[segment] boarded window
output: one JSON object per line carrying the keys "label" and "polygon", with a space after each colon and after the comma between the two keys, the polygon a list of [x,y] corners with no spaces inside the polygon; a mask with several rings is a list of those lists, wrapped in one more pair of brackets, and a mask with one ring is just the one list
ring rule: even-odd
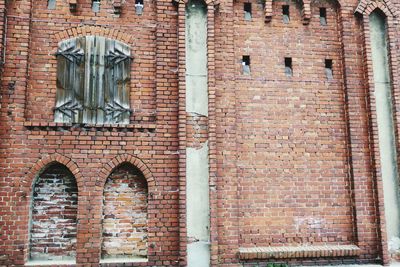
{"label": "boarded window", "polygon": [[129,102],[130,77],[131,61],[130,50],[128,46],[120,42],[102,37],[98,36],[86,36],[66,40],[60,43],[57,54],[57,87],[56,104],[54,116],[56,122],[81,123],[120,123],[125,124],[129,123],[130,110]]}

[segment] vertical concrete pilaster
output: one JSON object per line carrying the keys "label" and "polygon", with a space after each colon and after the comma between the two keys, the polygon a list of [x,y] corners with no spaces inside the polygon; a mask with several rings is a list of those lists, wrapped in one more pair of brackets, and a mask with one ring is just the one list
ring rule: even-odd
{"label": "vertical concrete pilaster", "polygon": [[394,126],[392,100],[390,72],[388,52],[387,34],[385,16],[377,11],[372,13],[369,17],[371,40],[372,64],[374,83],[374,90],[378,130],[379,150],[384,196],[384,205],[386,217],[386,228],[389,245],[389,250],[399,248],[400,244],[400,231],[399,226],[400,222],[399,199],[397,157],[395,142]]}
{"label": "vertical concrete pilaster", "polygon": [[207,138],[207,132],[201,132],[201,129],[207,126],[200,123],[208,120],[208,81],[207,58],[207,8],[205,3],[200,1],[191,1],[186,5],[185,39],[186,71],[185,75],[186,85],[186,112],[188,120],[186,125],[193,125],[193,131],[188,131],[189,135],[194,131],[194,143],[187,143],[186,152],[186,197],[187,250],[187,262],[189,267],[205,267],[210,265],[210,212],[209,179],[209,148]]}

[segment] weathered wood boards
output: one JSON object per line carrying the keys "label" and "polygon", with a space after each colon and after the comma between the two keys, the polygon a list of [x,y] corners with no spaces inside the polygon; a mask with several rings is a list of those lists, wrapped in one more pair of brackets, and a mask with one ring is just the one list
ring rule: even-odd
{"label": "weathered wood boards", "polygon": [[131,111],[129,101],[131,58],[130,49],[127,45],[115,40],[108,39],[100,36],[86,36],[66,40],[60,43],[57,54],[57,89],[55,113],[55,122],[83,123],[117,123],[128,124]]}

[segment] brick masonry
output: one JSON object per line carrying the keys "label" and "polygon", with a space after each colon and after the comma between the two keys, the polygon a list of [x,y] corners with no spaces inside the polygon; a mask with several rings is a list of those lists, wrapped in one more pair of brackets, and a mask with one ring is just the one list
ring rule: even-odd
{"label": "brick masonry", "polygon": [[109,258],[128,257],[136,256],[147,257],[147,234],[148,230],[147,223],[147,200],[148,196],[147,189],[147,183],[143,175],[131,165],[126,164],[119,167],[108,177],[104,190],[103,202],[102,243],[102,258]]}
{"label": "brick masonry", "polygon": [[[242,246],[251,245],[262,246],[284,243],[290,245],[307,243],[314,244],[330,242],[349,243],[353,238],[349,185],[344,106],[344,92],[341,83],[342,74],[341,51],[339,36],[337,8],[332,3],[313,4],[312,13],[316,18],[306,27],[298,22],[302,20],[301,9],[294,2],[290,2],[290,22],[286,25],[282,19],[282,6],[288,2],[273,1],[274,14],[272,21],[266,25],[262,23],[264,15],[261,5],[254,5],[253,21],[245,21],[243,15],[243,1],[236,1],[234,6],[235,18],[235,58],[241,59],[243,55],[249,55],[251,60],[251,75],[243,75],[239,63],[236,70],[237,112],[236,120],[238,144],[239,210],[239,226]],[[284,72],[284,57],[292,57],[293,77],[287,77]],[[333,59],[333,79],[328,80],[325,75],[325,59]],[[327,8],[327,26],[320,25],[319,16],[319,6]],[[247,31],[250,24],[256,31]]]}
{"label": "brick masonry", "polygon": [[[396,135],[398,140],[400,83],[398,66],[399,26],[397,11],[400,3],[392,0],[284,1],[267,0],[265,4],[252,0],[252,20],[244,21],[243,1],[224,0],[208,1],[209,118],[185,113],[185,40],[184,31],[185,2],[145,0],[143,16],[135,15],[134,0],[121,1],[121,15],[115,14],[112,1],[101,1],[100,13],[93,13],[90,1],[77,0],[77,10],[71,13],[68,1],[56,1],[56,9],[48,10],[46,0],[0,0],[0,41],[1,55],[5,52],[1,75],[0,106],[0,266],[23,266],[30,256],[30,216],[33,184],[46,167],[58,161],[75,176],[78,193],[76,245],[76,266],[99,266],[104,238],[103,199],[108,187],[107,178],[120,171],[119,167],[127,162],[139,170],[148,184],[147,225],[147,262],[135,264],[141,266],[184,266],[186,261],[185,188],[185,147],[197,147],[208,139],[210,150],[211,266],[266,265],[271,259],[239,259],[239,250],[259,247],[334,246],[358,246],[357,253],[327,257],[317,257],[281,259],[280,262],[313,264],[390,262],[386,239],[382,184],[380,173],[376,115],[374,107],[369,33],[367,15],[375,8],[380,8],[388,17]],[[119,40],[130,46],[133,57],[130,103],[133,110],[129,125],[73,125],[53,123],[56,86],[56,51],[58,42],[72,37],[85,35],[99,35]],[[251,57],[250,75],[242,75],[241,62],[243,54]],[[325,79],[324,59],[333,59],[333,80]],[[284,73],[284,57],[292,57],[293,77],[287,77]],[[281,14],[283,3],[290,5],[290,22],[284,25]],[[322,26],[319,21],[319,7],[327,7],[327,26]]]}
{"label": "brick masonry", "polygon": [[74,258],[76,255],[77,215],[78,199],[78,191],[76,181],[74,176],[67,168],[60,164],[55,164],[48,167],[37,179],[34,184],[33,190],[32,207],[30,234],[30,258],[35,260],[62,259]]}

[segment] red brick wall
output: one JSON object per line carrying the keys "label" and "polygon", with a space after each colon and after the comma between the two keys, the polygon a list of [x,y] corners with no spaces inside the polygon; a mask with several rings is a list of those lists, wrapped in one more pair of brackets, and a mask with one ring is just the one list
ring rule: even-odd
{"label": "red brick wall", "polygon": [[[272,1],[272,22],[264,22],[264,5],[252,1],[253,20],[244,21],[243,1],[223,1],[216,14],[216,82],[218,189],[219,256],[220,264],[229,266],[237,263],[235,256],[239,247],[327,244],[357,244],[361,249],[361,254],[356,260],[371,261],[381,253],[377,227],[384,227],[384,223],[377,224],[377,207],[383,203],[374,201],[377,187],[374,181],[369,146],[369,129],[364,80],[364,67],[362,29],[361,19],[353,13],[359,1],[340,1],[339,7],[335,1],[311,2],[311,20],[306,23],[302,4],[290,3],[291,20],[289,24],[282,24],[281,6],[284,2]],[[251,75],[241,75],[241,60],[243,55],[251,55]],[[324,59],[333,59],[334,80],[328,81],[324,72]],[[284,57],[292,57],[294,74],[290,79],[284,75]],[[319,6],[327,7],[328,25],[323,27],[319,20]],[[319,259],[319,263],[351,261],[353,259]],[[315,260],[304,258],[303,263],[315,264]]]}
{"label": "red brick wall", "polygon": [[74,258],[76,255],[76,248],[78,193],[77,185],[74,176],[67,168],[60,164],[55,164],[50,166],[40,174],[34,184],[32,203],[32,209],[30,235],[30,258],[38,260],[57,260],[69,258]]}
{"label": "red brick wall", "polygon": [[[47,10],[47,0],[35,1],[32,11],[32,18],[29,55],[30,59],[29,73],[30,77],[28,88],[25,114],[27,120],[41,122],[53,120],[53,109],[55,105],[56,75],[57,62],[55,54],[58,47],[58,42],[79,35],[101,35],[119,40],[130,46],[133,59],[131,71],[131,108],[135,111],[132,115],[131,121],[141,123],[145,121],[154,120],[155,106],[155,85],[156,49],[155,38],[157,21],[155,14],[155,1],[144,1],[144,12],[142,16],[135,15],[134,0],[127,1],[122,9],[122,14],[118,18],[113,12],[113,8],[110,1],[101,2],[100,13],[93,13],[91,7],[91,1],[82,2],[78,4],[77,12],[73,13],[69,12],[69,6],[67,1],[57,1],[56,10]],[[36,105],[39,101],[42,105]]]}
{"label": "red brick wall", "polygon": [[[67,1],[57,1],[57,10],[47,10],[45,1],[15,0],[8,3],[6,61],[1,78],[0,139],[0,266],[22,266],[29,257],[29,215],[33,181],[46,165],[52,162],[59,162],[68,168],[76,178],[78,190],[77,266],[98,266],[101,253],[104,186],[107,178],[119,165],[128,162],[140,169],[148,184],[148,237],[147,244],[148,266],[173,266],[185,264],[185,164],[184,151],[187,143],[196,146],[208,138],[210,151],[212,266],[239,266],[238,249],[242,246],[267,246],[307,244],[356,244],[361,248],[360,256],[351,258],[305,259],[303,263],[315,264],[349,262],[373,262],[380,256],[387,262],[383,200],[376,147],[377,136],[370,101],[368,62],[369,49],[362,17],[354,14],[359,0],[342,0],[334,13],[334,1],[311,2],[309,25],[305,22],[301,4],[291,4],[291,20],[289,24],[282,25],[280,1],[273,1],[271,22],[264,22],[264,5],[252,0],[253,20],[248,22],[243,20],[243,1],[208,1],[210,110],[208,119],[191,117],[184,112],[184,3],[179,3],[179,18],[176,5],[169,0],[155,1],[145,0],[144,16],[135,16],[133,0],[128,0],[123,4],[121,17],[114,16],[111,3],[101,0],[101,11],[95,15],[91,10],[90,1],[78,1],[76,13],[70,14]],[[133,56],[131,90],[131,124],[127,126],[53,124],[56,64],[55,53],[59,40],[85,34],[97,34],[120,40],[131,46]],[[399,24],[392,17],[390,26],[395,110],[397,118],[399,91],[397,56]],[[242,55],[251,55],[251,75],[245,76],[240,73]],[[284,75],[283,57],[293,57],[294,76],[289,78]],[[333,59],[334,80],[327,81],[324,72],[324,58]],[[319,5],[328,6],[328,26],[319,25]]]}
{"label": "red brick wall", "polygon": [[[177,91],[176,8],[171,1],[145,1],[144,16],[135,16],[134,1],[128,0],[123,4],[121,17],[117,18],[110,3],[102,0],[101,12],[95,15],[91,10],[90,1],[78,1],[77,12],[71,15],[66,1],[57,1],[57,10],[47,10],[45,1],[36,1],[31,9],[31,0],[17,0],[8,3],[7,52],[6,63],[3,69],[1,93],[0,132],[1,136],[0,151],[0,198],[4,208],[1,212],[0,265],[23,265],[29,257],[29,212],[32,183],[45,162],[58,161],[71,170],[77,180],[79,196],[76,252],[77,266],[98,266],[101,253],[103,192],[107,177],[120,164],[128,162],[140,169],[147,181],[149,194],[148,203],[148,262],[140,265],[176,266],[178,262],[178,245],[179,227],[178,223],[177,136]],[[78,35],[97,34],[120,40],[131,46],[133,56],[131,90],[131,108],[135,110],[131,118],[131,124],[124,127],[68,125],[53,125],[52,110],[55,98],[56,50],[58,41]]]}
{"label": "red brick wall", "polygon": [[147,257],[147,235],[148,231],[147,212],[147,202],[148,194],[146,181],[140,171],[127,164],[118,167],[108,178],[104,190],[103,202],[102,235],[102,257],[107,258],[130,257],[134,256]]}
{"label": "red brick wall", "polygon": [[[302,25],[301,8],[294,2],[290,2],[290,23],[284,24],[282,20],[282,6],[288,2],[273,1],[273,19],[268,25],[263,24],[264,14],[261,4],[254,3],[253,21],[245,21],[243,14],[243,1],[237,1],[234,6],[235,18],[235,58],[240,60],[243,55],[251,55],[251,75],[242,75],[240,65],[236,63],[237,121],[237,141],[239,188],[239,198],[241,246],[256,245],[256,246],[334,243],[347,244],[353,241],[350,203],[349,180],[347,169],[346,132],[342,78],[341,48],[339,38],[337,10],[332,3],[323,2],[312,6],[313,19],[308,26]],[[293,77],[287,77],[284,72],[284,57],[292,57]],[[333,80],[328,80],[325,74],[325,59],[333,59]],[[319,6],[327,8],[327,26],[319,25]]]}

